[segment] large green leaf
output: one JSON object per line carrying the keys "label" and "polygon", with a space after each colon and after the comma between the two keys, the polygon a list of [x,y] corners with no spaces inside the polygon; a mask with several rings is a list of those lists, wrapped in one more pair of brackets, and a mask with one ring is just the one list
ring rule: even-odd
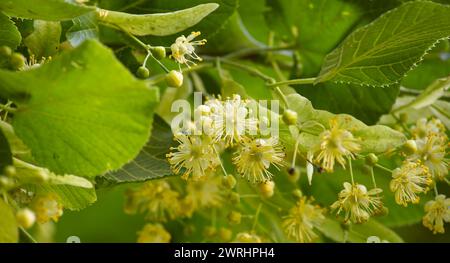
{"label": "large green leaf", "polygon": [[33,189],[38,194],[43,194],[52,193],[58,195],[58,200],[65,209],[73,210],[77,211],[85,208],[94,203],[97,199],[96,193],[94,188],[88,188],[80,187],[64,184],[55,185],[49,184],[43,184],[37,185],[29,189]]}
{"label": "large green leaf", "polygon": [[11,208],[11,207],[6,204],[1,197],[0,202],[0,243],[14,243],[18,242],[18,226],[15,217]]}
{"label": "large green leaf", "polygon": [[83,45],[72,51],[64,54],[37,69],[18,73],[0,71],[0,95],[14,100],[18,106],[13,119],[13,125],[16,133],[31,150],[34,158],[40,166],[46,167],[58,174],[73,174],[85,176],[94,176],[117,169],[135,157],[148,139],[153,109],[158,99],[158,89],[149,88],[142,82],[135,79],[115,58],[111,51],[94,41],[86,41]]}
{"label": "large green leaf", "polygon": [[[320,110],[315,110],[312,106],[310,101],[298,94],[292,94],[287,96],[287,99],[292,110],[296,111],[298,113],[298,117],[301,123],[305,123],[314,121],[319,123],[325,127],[329,127],[329,120],[336,117],[342,128],[346,129],[352,132],[354,136],[361,139],[361,153],[382,153],[402,145],[406,140],[405,135],[386,126],[380,125],[367,126],[367,125],[351,116],[346,114],[338,114],[336,115],[326,111]],[[318,143],[318,136],[322,130],[318,130],[300,134],[300,148],[306,152]]]}
{"label": "large green leaf", "polygon": [[12,155],[10,147],[7,139],[2,130],[1,128],[0,131],[0,174],[2,174],[4,168],[7,166],[12,164]]}
{"label": "large green leaf", "polygon": [[116,26],[132,34],[140,36],[149,35],[164,36],[177,33],[195,25],[212,12],[218,8],[218,4],[213,3],[199,5],[186,9],[168,13],[148,14],[137,15],[120,12],[99,9],[98,11],[97,9],[99,21]]}
{"label": "large green leaf", "polygon": [[9,15],[15,17],[30,19],[35,19],[55,21],[62,20],[69,20],[92,10],[93,10],[93,7],[83,6],[78,4],[74,1],[60,0],[32,0],[34,1],[26,0],[4,0],[0,2],[0,10]]}
{"label": "large green leaf", "polygon": [[166,158],[166,154],[169,152],[169,148],[173,145],[173,137],[170,126],[166,124],[162,118],[157,115],[155,115],[151,137],[148,143],[134,160],[127,164],[117,171],[109,173],[99,179],[105,179],[109,183],[117,183],[136,182],[159,178],[172,174],[171,170]]}
{"label": "large green leaf", "polygon": [[428,51],[432,47],[440,40],[450,36],[450,6],[443,5],[431,2],[416,1],[407,3],[383,15],[370,24],[357,30],[347,37],[334,51],[327,55],[316,83],[328,81],[351,83],[364,85],[383,86],[396,83],[421,60]]}
{"label": "large green leaf", "polygon": [[21,41],[21,37],[20,33],[15,25],[7,16],[0,12],[0,46],[4,46],[5,45],[10,47],[15,50],[18,45],[19,45]]}
{"label": "large green leaf", "polygon": [[66,33],[66,37],[72,46],[77,47],[86,40],[91,39],[98,39],[99,31],[97,17],[95,12],[90,12],[84,15],[73,19],[73,25]]}
{"label": "large green leaf", "polygon": [[28,36],[24,39],[25,46],[27,46],[31,54],[35,55],[37,59],[43,57],[47,57],[55,55],[58,51],[60,42],[61,32],[62,31],[60,22],[45,21],[39,20],[34,20],[34,31]]}

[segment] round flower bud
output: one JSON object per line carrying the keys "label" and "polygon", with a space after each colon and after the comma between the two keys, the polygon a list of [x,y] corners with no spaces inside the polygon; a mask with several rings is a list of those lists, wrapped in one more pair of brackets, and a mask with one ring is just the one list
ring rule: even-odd
{"label": "round flower bud", "polygon": [[378,162],[378,158],[375,154],[371,153],[367,155],[365,159],[365,163],[370,166],[374,166]]}
{"label": "round flower bud", "polygon": [[160,60],[166,57],[166,49],[164,47],[160,46],[155,46],[157,47],[152,47],[151,50],[153,56],[158,60]]}
{"label": "round flower bud", "polygon": [[226,228],[223,228],[223,227],[219,229],[219,236],[221,240],[221,241],[226,242],[230,241],[232,238],[232,231],[230,229]]}
{"label": "round flower bud", "polygon": [[22,54],[18,53],[13,53],[10,57],[10,67],[15,70],[18,70],[24,67],[25,65],[26,60],[24,56]]}
{"label": "round flower bud", "polygon": [[288,169],[288,175],[289,173],[288,179],[290,182],[295,183],[299,180],[301,173],[300,169],[297,167],[292,167]]}
{"label": "round flower bud", "polygon": [[150,74],[150,72],[146,67],[142,66],[140,66],[137,71],[136,74],[139,78],[144,79],[148,78]]}
{"label": "round flower bud", "polygon": [[261,193],[261,195],[265,198],[269,198],[273,196],[274,192],[275,183],[272,181],[269,181],[259,184],[259,189]]}
{"label": "round flower bud", "polygon": [[10,165],[9,165],[5,167],[4,170],[4,175],[10,177],[12,177],[16,175],[16,168],[14,166]]}
{"label": "round flower bud", "polygon": [[222,184],[225,188],[229,189],[233,189],[235,186],[237,182],[234,176],[232,175],[227,175],[222,178]]}
{"label": "round flower bud", "polygon": [[232,204],[236,205],[240,203],[240,196],[239,194],[235,192],[231,192],[228,197],[228,199]]}
{"label": "round flower bud", "polygon": [[236,211],[231,211],[228,215],[228,217],[227,217],[230,224],[239,224],[241,223],[241,219],[242,217],[241,213],[240,213]]}
{"label": "round flower bud", "polygon": [[27,208],[23,208],[25,209],[20,209],[16,214],[16,218],[19,225],[24,228],[27,229],[33,226],[36,220],[36,216],[34,212],[31,210]]}
{"label": "round flower bud", "polygon": [[403,150],[406,154],[411,155],[409,154],[414,154],[417,150],[417,145],[415,141],[413,140],[408,140],[403,146]]}
{"label": "round flower bud", "polygon": [[301,198],[303,195],[301,190],[299,189],[294,189],[292,193],[294,197],[299,198]]}
{"label": "round flower bud", "polygon": [[1,46],[0,49],[0,57],[10,57],[12,53],[12,51],[10,47],[6,46]]}
{"label": "round flower bud", "polygon": [[15,185],[14,180],[8,177],[4,176],[0,176],[0,188],[2,188],[6,190],[10,190],[10,189],[14,188]]}
{"label": "round flower bud", "polygon": [[283,114],[282,118],[284,122],[288,125],[293,125],[297,124],[298,115],[297,112],[293,111],[294,110],[287,109]]}
{"label": "round flower bud", "polygon": [[209,226],[205,227],[203,231],[203,235],[208,238],[211,238],[215,236],[217,232],[216,228],[212,226]]}
{"label": "round flower bud", "polygon": [[175,70],[173,70],[168,73],[167,74],[165,78],[166,84],[170,87],[180,87],[183,83],[183,75],[182,73]]}

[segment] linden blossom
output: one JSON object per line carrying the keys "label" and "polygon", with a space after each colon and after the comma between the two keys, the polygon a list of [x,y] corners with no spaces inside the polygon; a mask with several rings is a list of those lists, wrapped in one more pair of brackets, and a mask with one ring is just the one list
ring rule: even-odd
{"label": "linden blossom", "polygon": [[208,255],[208,250],[196,249],[185,249],[184,247],[180,247],[182,248],[180,249],[175,250],[174,257],[177,258],[201,258],[202,260],[206,260],[206,258]]}

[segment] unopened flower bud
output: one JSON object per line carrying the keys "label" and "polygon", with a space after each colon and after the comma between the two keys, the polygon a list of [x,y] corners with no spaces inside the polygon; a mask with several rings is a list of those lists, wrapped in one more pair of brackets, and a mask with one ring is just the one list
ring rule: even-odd
{"label": "unopened flower bud", "polygon": [[18,53],[13,53],[10,57],[10,67],[15,70],[17,70],[22,69],[25,65],[26,60],[24,56],[22,54]]}
{"label": "unopened flower bud", "polygon": [[241,219],[242,217],[241,213],[240,213],[236,211],[231,211],[228,215],[228,217],[227,217],[230,224],[239,224],[241,223]]}
{"label": "unopened flower bud", "polygon": [[25,209],[20,209],[16,214],[16,219],[18,224],[22,227],[26,229],[27,229],[33,226],[36,220],[36,216],[33,211],[27,208],[23,208]]}
{"label": "unopened flower bud", "polygon": [[239,194],[235,192],[231,192],[228,197],[228,199],[232,204],[236,205],[240,203],[240,196]]}
{"label": "unopened flower bud", "polygon": [[230,229],[226,228],[223,228],[223,227],[219,229],[219,236],[221,240],[221,241],[226,242],[230,241],[232,238],[232,231]]}
{"label": "unopened flower bud", "polygon": [[367,155],[365,159],[365,163],[370,166],[374,166],[378,162],[378,158],[375,154],[371,153]]}
{"label": "unopened flower bud", "polygon": [[402,147],[404,152],[408,155],[414,154],[417,150],[417,145],[415,141],[413,140],[408,140]]}
{"label": "unopened flower bud", "polygon": [[208,238],[211,238],[215,236],[217,232],[216,228],[212,226],[209,226],[205,227],[203,231],[203,235]]}
{"label": "unopened flower bud", "polygon": [[140,66],[137,71],[136,74],[139,78],[144,79],[148,78],[150,76],[150,72],[146,67],[142,66]]}
{"label": "unopened flower bud", "polygon": [[235,186],[237,182],[234,176],[232,175],[227,175],[222,178],[222,184],[225,188],[229,189],[233,189]]}
{"label": "unopened flower bud", "polygon": [[299,180],[301,173],[300,169],[297,167],[292,167],[288,169],[288,175],[289,173],[288,179],[290,182],[295,183]]}
{"label": "unopened flower bud", "polygon": [[260,191],[262,196],[266,198],[269,198],[273,196],[274,192],[275,183],[272,181],[269,181],[262,183],[259,185],[259,189]]}
{"label": "unopened flower bud", "polygon": [[180,87],[183,83],[183,75],[182,73],[175,70],[173,70],[168,73],[167,74],[165,78],[166,84],[170,87]]}
{"label": "unopened flower bud", "polygon": [[12,53],[12,51],[10,47],[6,46],[1,46],[0,49],[0,57],[5,58],[10,57]]}
{"label": "unopened flower bud", "polygon": [[4,176],[0,176],[0,188],[7,190],[14,188],[15,184],[14,180],[8,177]]}
{"label": "unopened flower bud", "polygon": [[287,109],[283,114],[282,118],[284,122],[288,125],[293,125],[297,124],[298,115],[297,112],[293,111],[294,110]]}
{"label": "unopened flower bud", "polygon": [[292,195],[296,198],[301,198],[303,195],[301,190],[299,189],[295,189],[294,191],[293,189]]}
{"label": "unopened flower bud", "polygon": [[151,51],[154,57],[158,60],[160,60],[166,57],[166,49],[164,47],[160,46],[155,46],[157,47],[153,47],[152,46]]}
{"label": "unopened flower bud", "polygon": [[10,165],[9,165],[5,167],[4,170],[4,175],[10,177],[12,177],[16,175],[16,168],[14,166]]}

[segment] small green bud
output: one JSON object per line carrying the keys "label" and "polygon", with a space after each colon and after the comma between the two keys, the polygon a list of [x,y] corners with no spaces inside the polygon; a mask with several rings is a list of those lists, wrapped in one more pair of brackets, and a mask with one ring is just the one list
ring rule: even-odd
{"label": "small green bud", "polygon": [[272,181],[268,181],[259,184],[259,188],[261,195],[265,198],[269,198],[273,196],[274,192],[275,183]]}
{"label": "small green bud", "polygon": [[223,227],[219,229],[219,236],[221,240],[221,241],[226,242],[230,241],[232,238],[232,234],[233,234],[231,230],[227,228],[223,228]]}
{"label": "small green bud", "polygon": [[217,232],[216,228],[212,226],[208,226],[204,228],[203,235],[208,238],[211,238],[215,236]]}
{"label": "small green bud", "polygon": [[11,165],[9,165],[4,168],[4,175],[10,177],[11,177],[15,176],[17,172],[15,167]]}
{"label": "small green bud", "polygon": [[18,70],[24,67],[25,65],[26,60],[24,56],[22,54],[18,53],[13,53],[10,57],[10,67],[15,70]]}
{"label": "small green bud", "polygon": [[297,112],[293,111],[294,110],[287,109],[283,114],[282,118],[284,122],[288,125],[293,125],[297,124],[298,116]]}
{"label": "small green bud", "polygon": [[12,51],[10,47],[6,46],[1,46],[0,49],[0,57],[5,57],[3,58],[10,57],[12,55]]}
{"label": "small green bud", "polygon": [[301,190],[299,189],[294,189],[292,193],[295,198],[301,198],[303,195]]}
{"label": "small green bud", "polygon": [[375,154],[371,153],[367,155],[365,159],[365,163],[370,166],[373,166],[378,163],[378,158]]}
{"label": "small green bud", "polygon": [[232,175],[227,175],[222,178],[222,184],[225,188],[229,189],[233,189],[235,186],[237,182],[234,176]]}
{"label": "small green bud", "polygon": [[36,217],[35,213],[31,210],[27,208],[23,208],[25,209],[20,209],[16,214],[16,218],[17,222],[19,225],[20,226],[26,229],[27,229],[33,226],[36,220]]}
{"label": "small green bud", "polygon": [[144,79],[148,78],[150,76],[150,72],[146,67],[142,66],[140,66],[137,71],[136,74],[139,78]]}
{"label": "small green bud", "polygon": [[235,192],[231,192],[228,196],[228,200],[233,204],[236,205],[240,203],[240,196],[239,194]]}
{"label": "small green bud", "polygon": [[236,211],[231,211],[228,215],[228,217],[227,217],[230,224],[240,224],[241,222],[242,217],[241,213],[240,213]]}
{"label": "small green bud", "polygon": [[10,189],[14,188],[15,184],[14,180],[8,177],[4,176],[0,176],[0,188],[2,188],[6,190],[10,190]]}
{"label": "small green bud", "polygon": [[183,83],[183,75],[182,73],[175,70],[173,70],[168,73],[167,74],[165,78],[166,84],[170,87],[180,87]]}
{"label": "small green bud", "polygon": [[166,57],[166,49],[164,47],[160,46],[155,46],[157,47],[153,47],[152,46],[151,51],[154,57],[158,60],[160,60]]}
{"label": "small green bud", "polygon": [[300,169],[297,167],[292,167],[288,169],[288,180],[293,183],[295,183],[299,180],[301,173]]}
{"label": "small green bud", "polygon": [[413,140],[410,140],[406,141],[402,148],[404,152],[408,155],[414,154],[417,150],[417,145],[415,141]]}

